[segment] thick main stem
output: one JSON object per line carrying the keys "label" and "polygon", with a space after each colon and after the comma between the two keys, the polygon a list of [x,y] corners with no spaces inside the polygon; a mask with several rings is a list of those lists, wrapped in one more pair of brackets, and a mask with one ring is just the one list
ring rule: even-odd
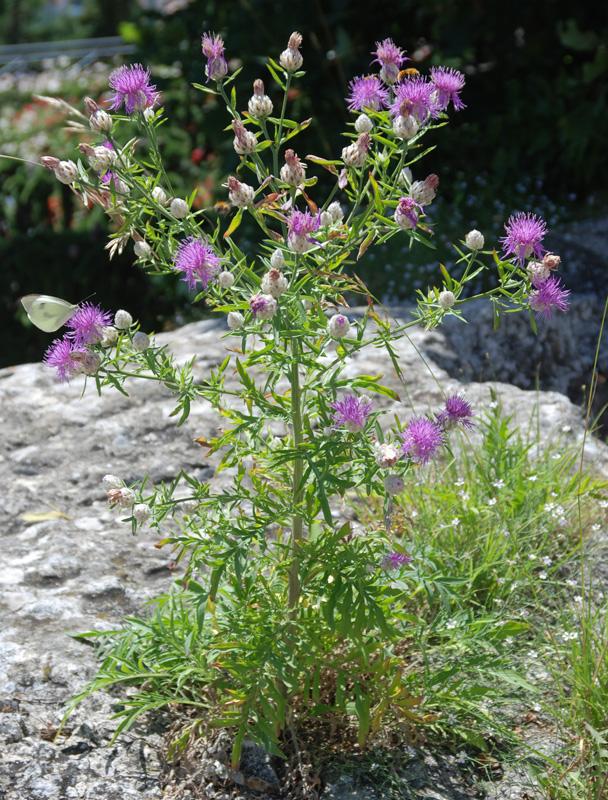
{"label": "thick main stem", "polygon": [[[292,561],[289,576],[289,608],[294,609],[298,602],[301,590],[299,576],[299,562],[297,554],[298,544],[303,536],[303,517],[301,511],[301,506],[303,498],[303,488],[302,481],[304,464],[301,456],[297,455],[294,462],[292,492],[292,498],[294,513],[292,521],[292,527],[290,547]],[[291,386],[291,405],[294,448],[298,450],[303,440],[301,404],[301,393],[298,366],[299,345],[295,339],[292,346],[292,363],[290,380]]]}

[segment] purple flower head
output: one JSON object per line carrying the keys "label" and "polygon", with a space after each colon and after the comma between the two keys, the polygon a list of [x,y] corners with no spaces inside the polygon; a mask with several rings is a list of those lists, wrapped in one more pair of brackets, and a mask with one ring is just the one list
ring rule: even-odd
{"label": "purple flower head", "polygon": [[569,306],[569,299],[570,291],[564,288],[559,279],[553,276],[551,276],[538,285],[536,289],[529,294],[529,305],[535,312],[546,318],[550,318],[554,310],[566,312]]}
{"label": "purple flower head", "polygon": [[519,212],[510,216],[505,226],[506,235],[500,239],[503,244],[503,257],[513,255],[521,262],[533,255],[537,258],[542,258],[545,250],[541,243],[547,231],[547,226],[543,219],[531,213]]}
{"label": "purple flower head", "polygon": [[437,94],[435,85],[420,76],[407,78],[396,86],[395,93],[395,98],[391,107],[391,112],[394,117],[412,115],[420,124],[437,115],[439,109],[437,103]]}
{"label": "purple flower head", "polygon": [[112,314],[103,310],[97,305],[86,302],[79,307],[65,325],[69,330],[67,337],[72,340],[77,347],[98,343],[101,339],[103,335],[103,328],[112,324]]}
{"label": "purple flower head", "polygon": [[412,562],[412,558],[408,555],[395,551],[391,551],[385,555],[382,561],[382,565],[385,570],[396,570]]}
{"label": "purple flower head", "polygon": [[388,101],[388,92],[379,77],[373,75],[356,77],[349,83],[349,97],[347,98],[349,110],[354,111],[366,108],[378,111],[385,107]]}
{"label": "purple flower head", "polygon": [[205,68],[205,72],[208,80],[220,81],[228,73],[228,67],[225,56],[225,52],[224,41],[219,35],[208,32],[203,35],[202,40],[202,50],[203,54],[207,59],[207,64]]}
{"label": "purple flower head", "polygon": [[401,48],[396,45],[391,38],[387,38],[380,42],[376,42],[376,50],[371,53],[377,57],[373,60],[381,66],[381,77],[387,83],[392,84],[397,81],[402,64],[407,60]]}
{"label": "purple flower head", "polygon": [[367,418],[371,412],[372,408],[371,402],[365,398],[361,398],[355,395],[346,395],[344,398],[331,404],[331,406],[334,410],[333,420],[336,427],[344,426],[351,432],[356,432],[360,431],[364,428]]}
{"label": "purple flower head", "polygon": [[416,227],[422,207],[413,198],[408,196],[400,199],[394,214],[395,221],[402,227],[406,229],[412,229]]}
{"label": "purple flower head", "polygon": [[156,86],[150,84],[150,71],[139,64],[121,66],[109,75],[109,84],[114,91],[110,106],[111,110],[117,110],[124,104],[125,112],[130,115],[135,111],[140,111],[153,106],[157,99]]}
{"label": "purple flower head", "polygon": [[431,80],[436,88],[437,94],[437,102],[440,109],[445,110],[451,101],[455,110],[460,110],[466,107],[460,98],[460,92],[463,88],[465,83],[465,76],[460,72],[452,68],[442,67],[433,67],[431,70]]}
{"label": "purple flower head", "polygon": [[444,442],[444,437],[442,429],[439,424],[425,417],[412,419],[401,435],[403,441],[402,446],[403,454],[420,463],[426,463],[433,457]]}
{"label": "purple flower head", "polygon": [[56,369],[59,381],[64,382],[69,381],[71,377],[81,371],[83,359],[86,353],[85,348],[78,345],[71,339],[66,337],[54,340],[47,350],[43,359],[45,364]]}
{"label": "purple flower head", "polygon": [[456,426],[459,424],[466,428],[473,427],[472,417],[474,416],[472,408],[469,402],[463,397],[458,394],[447,397],[444,408],[437,416],[437,420],[442,427],[447,428]]}
{"label": "purple flower head", "polygon": [[182,242],[177,250],[174,262],[175,269],[184,275],[183,279],[191,290],[195,289],[197,281],[201,282],[203,288],[205,290],[220,269],[220,260],[211,247],[204,240],[191,237]]}

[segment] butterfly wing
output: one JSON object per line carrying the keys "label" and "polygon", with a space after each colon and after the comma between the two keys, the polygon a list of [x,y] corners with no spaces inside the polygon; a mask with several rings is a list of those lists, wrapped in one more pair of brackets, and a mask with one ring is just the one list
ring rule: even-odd
{"label": "butterfly wing", "polygon": [[21,298],[21,302],[31,322],[42,331],[49,333],[56,331],[66,323],[74,313],[77,308],[77,306],[59,298],[46,295],[33,294]]}

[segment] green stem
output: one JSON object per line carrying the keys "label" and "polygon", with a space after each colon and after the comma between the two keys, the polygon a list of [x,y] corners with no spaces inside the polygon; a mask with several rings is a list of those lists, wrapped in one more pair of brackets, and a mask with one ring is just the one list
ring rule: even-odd
{"label": "green stem", "polygon": [[[289,607],[293,612],[298,602],[301,591],[299,576],[299,561],[297,555],[298,544],[303,537],[303,517],[301,511],[301,506],[303,498],[303,488],[302,483],[304,464],[302,457],[298,455],[294,461],[292,495],[294,514],[292,522],[291,543],[291,555],[292,559],[289,577]],[[301,406],[301,392],[298,363],[299,349],[299,342],[294,338],[292,346],[292,360],[290,381],[291,385],[291,406],[294,447],[297,451],[303,442],[303,432]]]}
{"label": "green stem", "polygon": [[289,89],[290,89],[291,79],[292,78],[291,73],[287,73],[285,88],[283,98],[281,112],[278,129],[276,132],[275,144],[272,149],[273,151],[273,171],[274,177],[278,179],[279,173],[278,156],[279,158],[279,150],[281,142],[283,129],[283,124],[285,116]]}

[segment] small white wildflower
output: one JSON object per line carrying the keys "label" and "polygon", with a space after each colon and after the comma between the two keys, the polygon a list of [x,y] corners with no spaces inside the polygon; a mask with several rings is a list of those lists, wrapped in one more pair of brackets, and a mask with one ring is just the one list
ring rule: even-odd
{"label": "small white wildflower", "polygon": [[553,560],[548,556],[544,556],[542,559],[542,563],[546,566],[551,566],[553,562]]}
{"label": "small white wildflower", "polygon": [[449,620],[448,620],[445,627],[448,629],[452,629],[456,628],[458,624],[456,620],[452,619],[451,619]]}
{"label": "small white wildflower", "polygon": [[534,482],[538,480],[538,476],[534,474],[527,477],[530,482]]}
{"label": "small white wildflower", "polygon": [[468,248],[474,251],[483,249],[485,241],[483,236],[480,231],[473,229],[467,233],[465,239],[465,243]]}
{"label": "small white wildflower", "polygon": [[133,319],[130,313],[124,309],[120,309],[115,312],[114,325],[120,330],[124,330],[129,328],[133,323]]}
{"label": "small white wildflower", "polygon": [[189,208],[187,203],[183,199],[179,198],[174,198],[170,204],[170,211],[173,216],[177,219],[182,219],[186,217],[189,212]]}
{"label": "small white wildflower", "polygon": [[497,498],[493,497],[488,499],[487,504],[490,506],[494,506],[497,502]]}
{"label": "small white wildflower", "polygon": [[540,580],[546,580],[548,577],[548,573],[543,570],[538,573],[538,576]]}
{"label": "small white wildflower", "polygon": [[132,343],[134,349],[138,352],[142,352],[146,350],[150,347],[150,338],[146,333],[141,331],[137,331],[133,336]]}

